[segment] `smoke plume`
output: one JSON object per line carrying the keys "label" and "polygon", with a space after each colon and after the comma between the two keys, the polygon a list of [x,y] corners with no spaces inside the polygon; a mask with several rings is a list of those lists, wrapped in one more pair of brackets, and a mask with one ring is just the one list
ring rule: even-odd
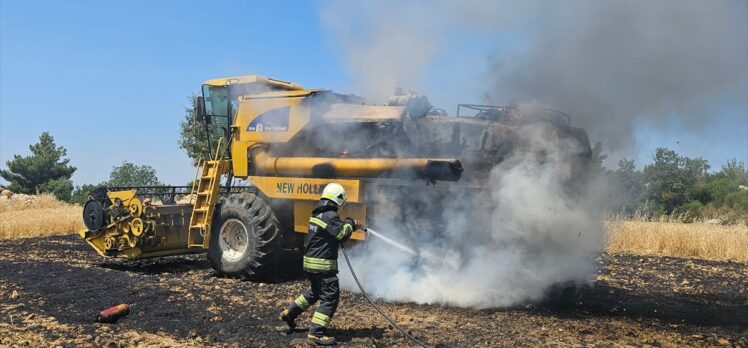
{"label": "smoke plume", "polygon": [[530,46],[525,50],[511,57],[498,57],[491,62],[489,90],[499,99],[524,101],[532,99],[574,115],[576,123],[587,129],[595,139],[604,139],[609,149],[627,148],[633,145],[631,133],[636,123],[647,122],[653,127],[673,126],[693,130],[707,125],[733,107],[748,107],[748,26],[748,3],[724,1],[580,1],[577,3],[553,2],[536,18],[528,18],[522,25],[529,34]]}
{"label": "smoke plume", "polygon": [[[323,9],[323,22],[339,44],[357,92],[382,100],[399,86],[420,90],[445,89],[462,96],[469,87],[440,74],[438,82],[428,76],[440,55],[455,46],[455,40],[473,35],[487,42],[483,80],[477,81],[484,89],[472,97],[480,103],[487,95],[493,102],[541,105],[571,113],[574,125],[587,129],[592,139],[604,139],[610,153],[631,149],[635,124],[645,122],[651,127],[701,128],[729,110],[748,108],[748,46],[746,42],[748,3],[741,1],[510,1],[423,1],[356,3],[333,1]],[[540,299],[554,284],[588,282],[595,272],[594,261],[602,246],[601,197],[605,194],[592,178],[585,187],[570,191],[570,183],[576,181],[570,162],[585,149],[539,124],[523,128],[519,134],[526,144],[493,169],[484,193],[469,193],[459,188],[438,197],[414,195],[403,205],[377,210],[375,229],[421,253],[418,258],[371,239],[366,247],[357,247],[353,261],[361,279],[373,294],[387,299],[483,308],[512,305]],[[353,291],[355,286],[347,270],[340,271],[343,286]],[[428,216],[437,204],[448,207],[441,216]],[[465,53],[465,64],[475,63],[473,51]],[[389,196],[371,197],[386,206]],[[440,222],[430,227],[429,220]]]}
{"label": "smoke plume", "polygon": [[[398,208],[376,210],[375,230],[417,251],[420,255],[416,258],[371,236],[366,245],[354,250],[353,264],[371,294],[393,300],[443,304],[481,308],[510,306],[519,303],[541,299],[552,285],[567,283],[583,283],[591,280],[595,270],[594,261],[602,246],[602,229],[599,217],[599,198],[592,195],[598,189],[577,191],[570,189],[570,182],[582,179],[573,177],[572,159],[584,150],[576,140],[560,136],[547,123],[527,125],[519,133],[528,141],[509,158],[493,169],[485,190],[472,191],[460,186],[452,188],[437,201],[428,192],[439,189],[427,187],[415,188],[421,194],[409,195],[397,203]],[[345,269],[340,275],[344,287],[351,290],[356,287]],[[390,197],[372,197],[378,204],[387,203]],[[442,216],[433,216],[434,212],[443,212]]]}
{"label": "smoke plume", "polygon": [[[357,91],[371,97],[382,98],[401,86],[426,92],[445,88],[462,97],[482,102],[485,94],[498,103],[534,103],[554,108],[573,115],[575,124],[588,130],[592,139],[604,140],[607,150],[613,154],[632,149],[634,125],[645,123],[650,127],[673,127],[693,130],[710,124],[727,112],[748,109],[748,1],[648,0],[614,1],[579,0],[558,2],[505,0],[501,1],[415,1],[346,2],[333,0],[322,12],[323,21],[340,48]],[[474,54],[485,54],[484,78],[474,82],[484,87],[474,95],[463,95],[473,87],[453,77],[460,74],[433,70],[435,61],[471,37],[479,38],[485,46],[448,57],[457,60],[447,66],[467,68],[475,63]]]}

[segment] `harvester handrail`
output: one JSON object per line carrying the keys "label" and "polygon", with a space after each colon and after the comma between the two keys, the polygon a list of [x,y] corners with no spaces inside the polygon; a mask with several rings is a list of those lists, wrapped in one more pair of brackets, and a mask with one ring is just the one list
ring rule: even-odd
{"label": "harvester handrail", "polygon": [[224,137],[220,137],[217,143],[216,150],[216,154],[214,158],[215,161],[217,161],[220,159],[221,155],[221,146],[225,139]]}
{"label": "harvester handrail", "polygon": [[[136,191],[135,195],[141,197],[159,197],[165,202],[169,202],[176,201],[176,196],[182,196],[191,195],[193,191],[189,191],[192,187],[188,185],[181,186],[153,185],[151,186],[132,186],[104,187],[109,191],[137,190]],[[251,186],[220,185],[219,190],[219,194],[226,194],[250,191],[255,189]],[[191,198],[191,205],[194,203]]]}
{"label": "harvester handrail", "polygon": [[[543,120],[562,124],[569,126],[571,123],[571,116],[563,112],[554,109],[546,108],[538,108],[524,107],[520,108],[516,106],[508,105],[471,104],[470,104],[462,103],[458,104],[456,116],[459,117],[476,117],[482,113],[494,110],[502,112],[506,112],[512,109],[518,110],[521,115],[519,118],[526,122],[543,121]],[[477,111],[476,115],[464,115],[460,113],[462,108],[470,110]]]}

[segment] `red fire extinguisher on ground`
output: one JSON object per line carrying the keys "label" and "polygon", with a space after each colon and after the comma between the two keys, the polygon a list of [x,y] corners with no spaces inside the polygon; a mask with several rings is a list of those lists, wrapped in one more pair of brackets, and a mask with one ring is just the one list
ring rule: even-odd
{"label": "red fire extinguisher on ground", "polygon": [[121,304],[114,306],[99,312],[96,318],[96,322],[105,323],[114,323],[119,319],[125,316],[129,313],[130,308],[128,304]]}

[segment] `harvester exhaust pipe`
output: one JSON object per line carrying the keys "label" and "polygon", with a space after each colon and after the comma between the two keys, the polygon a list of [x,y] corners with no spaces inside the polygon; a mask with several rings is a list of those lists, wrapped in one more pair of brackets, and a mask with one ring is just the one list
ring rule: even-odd
{"label": "harvester exhaust pipe", "polygon": [[402,158],[336,158],[314,157],[278,157],[270,155],[265,149],[258,149],[252,153],[252,165],[258,175],[281,176],[324,177],[391,177],[415,175],[420,178],[429,180],[458,181],[463,171],[462,163],[456,159]]}

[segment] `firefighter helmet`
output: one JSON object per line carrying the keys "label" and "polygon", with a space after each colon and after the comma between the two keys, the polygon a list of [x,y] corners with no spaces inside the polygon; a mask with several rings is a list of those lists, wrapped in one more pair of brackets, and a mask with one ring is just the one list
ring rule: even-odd
{"label": "firefighter helmet", "polygon": [[344,188],[340,184],[336,183],[331,183],[326,185],[322,193],[321,198],[328,199],[334,202],[340,207],[342,207],[347,199],[347,195]]}

